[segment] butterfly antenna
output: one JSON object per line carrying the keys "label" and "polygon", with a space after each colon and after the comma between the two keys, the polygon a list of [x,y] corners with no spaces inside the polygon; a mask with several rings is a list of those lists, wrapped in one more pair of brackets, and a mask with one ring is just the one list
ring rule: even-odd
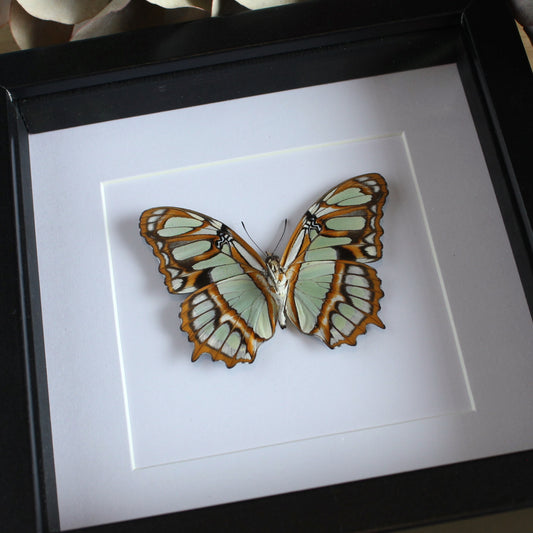
{"label": "butterfly antenna", "polygon": [[287,228],[288,220],[286,217],[284,220],[284,225],[282,233],[274,249],[273,253],[274,255],[283,238],[285,234]]}
{"label": "butterfly antenna", "polygon": [[246,227],[243,221],[241,221],[243,228],[247,235],[259,251],[265,256],[269,255],[267,254],[263,251],[263,250],[256,242],[251,236]]}

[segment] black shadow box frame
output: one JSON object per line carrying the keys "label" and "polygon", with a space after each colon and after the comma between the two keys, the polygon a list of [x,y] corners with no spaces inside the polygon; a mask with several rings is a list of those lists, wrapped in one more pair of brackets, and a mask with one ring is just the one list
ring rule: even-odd
{"label": "black shadow box frame", "polygon": [[[375,0],[364,2],[311,2],[169,27],[158,28],[55,47],[19,52],[0,57],[0,82],[3,100],[0,110],[1,218],[2,369],[0,380],[2,437],[1,482],[2,527],[7,531],[57,531],[59,527],[51,435],[32,212],[28,135],[52,130],[325,83],[457,62],[492,180],[503,192],[498,199],[528,302],[533,309],[532,198],[533,80],[514,25],[504,2],[452,0],[391,2]],[[533,451],[517,453],[276,496],[83,529],[88,532],[193,531],[363,531],[388,530],[532,505]]]}

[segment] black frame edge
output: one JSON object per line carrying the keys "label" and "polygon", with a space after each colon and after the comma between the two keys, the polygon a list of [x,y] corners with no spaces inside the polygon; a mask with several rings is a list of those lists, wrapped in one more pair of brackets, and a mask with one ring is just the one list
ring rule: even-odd
{"label": "black frame edge", "polygon": [[[0,237],[0,256],[5,265],[18,265],[18,269],[6,268],[0,279],[0,292],[3,304],[7,310],[5,314],[6,321],[0,321],[0,334],[4,340],[3,353],[3,370],[0,374],[0,421],[4,429],[3,434],[6,444],[0,446],[2,453],[0,457],[2,474],[0,494],[2,509],[10,511],[8,515],[1,518],[5,528],[10,531],[24,531],[37,530],[40,512],[35,496],[38,486],[35,457],[35,444],[29,382],[30,369],[27,354],[25,323],[27,318],[21,296],[23,284],[20,229],[12,223],[19,218],[16,186],[18,158],[17,149],[19,139],[17,110],[8,91],[2,89],[2,100],[0,108],[0,122],[6,125],[0,132],[0,162],[5,188],[11,194],[11,203],[3,202],[0,212],[1,222],[4,229]],[[10,444],[14,440],[17,445]]]}
{"label": "black frame edge", "polygon": [[[2,176],[11,176],[8,186],[12,196],[11,210],[1,209],[5,231],[2,236],[2,257],[6,264],[18,264],[17,277],[1,276],[0,291],[10,309],[9,316],[12,320],[0,323],[4,337],[11,340],[2,355],[9,358],[4,363],[5,373],[1,373],[0,389],[2,393],[0,414],[3,426],[13,428],[10,438],[21,444],[16,459],[5,456],[4,451],[14,449],[7,446],[1,446],[2,481],[6,489],[0,492],[6,497],[14,496],[14,501],[1,507],[12,511],[11,523],[7,531],[27,531],[31,527],[37,530],[59,527],[50,420],[47,386],[47,379],[42,330],[32,325],[41,321],[37,260],[34,226],[25,222],[33,220],[29,158],[28,133],[17,106],[10,93],[4,90],[3,95],[4,104],[0,121],[7,125],[0,139],[0,164],[4,170]],[[25,399],[14,405],[12,400],[17,397]],[[20,223],[13,226],[13,220]]]}
{"label": "black frame edge", "polygon": [[[163,74],[190,67],[189,61],[199,66],[203,55],[209,65],[285,52],[304,37],[311,47],[342,41],[343,33],[357,30],[361,38],[376,38],[390,30],[393,21],[397,32],[410,32],[422,27],[438,26],[459,19],[470,0],[447,0],[434,3],[423,0],[412,0],[408,5],[392,3],[388,0],[369,0],[365,2],[348,2],[344,0],[328,0],[328,9],[324,9],[323,0],[309,0],[305,2],[240,13],[226,17],[211,18],[174,25],[139,30],[43,48],[12,52],[3,56],[3,78],[0,82],[11,91],[14,100],[108,83],[110,77],[118,81]],[[52,63],[45,60],[50,53],[54,53],[56,60]],[[254,33],[247,30],[251,24],[255,26]],[[297,44],[295,49],[300,50],[302,44]],[[443,2],[449,7],[442,9]]]}
{"label": "black frame edge", "polygon": [[[480,138],[485,156],[500,206],[530,310],[533,317],[533,188],[531,146],[533,135],[533,108],[531,96],[533,92],[533,76],[509,8],[500,2],[491,2],[491,9],[487,9],[487,2],[474,0],[463,15],[463,38],[470,68],[460,70],[465,87],[476,85],[472,93],[478,93],[482,98],[474,98],[467,90],[467,96]],[[487,28],[500,26],[509,38],[504,42],[487,36]],[[508,79],[513,79],[513,98],[508,97]],[[506,190],[502,191],[502,183]]]}
{"label": "black frame edge", "polygon": [[[375,39],[357,39],[346,42],[347,36],[315,48],[311,47],[312,38],[301,42],[302,50],[268,55],[264,49],[255,59],[237,59],[229,65],[219,63],[218,58],[210,57],[215,63],[170,73],[124,81],[115,81],[112,86],[100,85],[19,100],[19,108],[29,132],[34,133],[117,119],[233,99],[356,78],[425,67],[453,61],[456,56],[457,29],[443,25],[429,30],[413,32],[409,41],[395,34],[381,36],[379,51],[368,56]],[[302,71],[298,66],[304,55],[315,68]],[[415,51],[430,49],[431,53],[418,55]],[[389,59],[392,53],[396,54],[394,63]]]}
{"label": "black frame edge", "polygon": [[[10,322],[0,324],[7,342],[6,354],[25,353],[24,361],[10,361],[0,379],[0,400],[3,406],[1,422],[11,430],[8,437],[22,443],[24,457],[29,459],[20,464],[9,456],[2,458],[2,508],[12,508],[12,513],[3,524],[8,531],[54,531],[58,527],[56,502],[44,500],[53,486],[53,479],[46,480],[48,455],[52,454],[51,450],[37,450],[42,443],[41,432],[46,432],[46,412],[41,412],[42,400],[39,379],[41,361],[25,345],[24,327],[38,311],[26,295],[21,302],[19,288],[30,282],[22,276],[1,277],[0,290],[9,309]],[[199,522],[195,510],[178,514],[183,530],[222,531],[236,531],[239,516],[264,520],[261,524],[254,523],[253,531],[272,531],[272,512],[290,512],[283,527],[276,531],[367,531],[378,527],[386,529],[422,525],[414,520],[411,509],[396,509],[378,525],[372,525],[360,515],[357,523],[348,514],[353,502],[363,502],[371,508],[386,501],[394,508],[394,499],[397,494],[388,484],[387,477],[357,482],[204,509],[205,518]],[[449,481],[443,497],[447,498],[446,510],[430,519],[426,523],[507,510],[533,504],[532,488],[524,484],[524,475],[533,477],[533,452],[530,451],[431,469]],[[520,236],[531,238],[531,180],[527,180],[528,168],[524,143],[518,139],[512,125],[505,120],[514,104],[505,97],[505,93],[494,91],[495,68],[489,66],[490,50],[478,47],[480,0],[475,0],[464,14],[464,23],[469,35],[470,58],[476,69],[476,82],[485,96],[482,112],[489,113],[490,119],[487,128],[503,149],[496,156],[503,176],[511,176],[509,184],[522,201],[521,217]],[[0,123],[9,123],[9,135],[0,131],[0,163],[4,176],[13,175],[24,166],[24,146],[27,124],[23,124],[10,92],[5,90],[0,111]],[[20,252],[23,238],[11,223],[17,218],[16,209],[20,209],[20,191],[15,191],[16,182],[12,182],[10,191],[16,203],[0,210],[5,232],[0,239],[3,260],[8,264],[26,265],[18,271],[27,273],[33,259]],[[176,527],[175,514],[79,530],[85,532],[115,532],[168,531]],[[431,494],[426,470],[392,476],[402,488],[429,509],[439,494]],[[464,477],[462,484],[475,477],[485,479],[488,487],[498,484],[495,490],[482,495],[461,492],[468,502],[468,507],[458,509],[454,482]],[[500,68],[521,69],[520,60],[504,61]],[[509,484],[506,475],[515,474],[521,492]],[[334,525],[326,521],[326,517],[337,510],[341,515]],[[26,398],[26,404],[12,404],[13,397]],[[522,91],[531,87],[531,80],[523,82]],[[480,496],[489,496],[489,507],[481,500]],[[525,125],[530,134],[533,130],[533,121]],[[531,266],[531,245],[526,259]],[[511,503],[501,504],[502,497]],[[41,486],[51,484],[45,492]]]}

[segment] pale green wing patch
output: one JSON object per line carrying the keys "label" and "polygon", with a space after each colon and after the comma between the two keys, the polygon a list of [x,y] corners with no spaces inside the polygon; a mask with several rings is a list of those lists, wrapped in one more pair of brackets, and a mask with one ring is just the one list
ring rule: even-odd
{"label": "pale green wing patch", "polygon": [[198,227],[202,225],[202,221],[194,218],[188,217],[175,217],[171,217],[166,220],[163,227],[156,232],[161,237],[171,237],[181,235],[185,233],[189,232],[193,229]]}
{"label": "pale green wing patch", "polygon": [[358,231],[362,230],[365,226],[366,221],[364,217],[360,216],[343,216],[339,217],[326,220],[325,224],[328,229],[339,231]]}
{"label": "pale green wing patch", "polygon": [[353,188],[346,189],[330,197],[325,199],[325,200],[328,205],[353,206],[365,204],[369,202],[372,198],[372,196],[368,194],[365,194],[358,188],[351,187]]}
{"label": "pale green wing patch", "polygon": [[293,304],[287,308],[289,319],[303,332],[309,334],[317,325],[320,315],[328,294],[331,289],[333,281],[335,269],[335,261],[318,261],[303,263],[299,269],[298,275],[293,284],[289,293],[289,297]]}
{"label": "pale green wing patch", "polygon": [[189,339],[195,346],[192,357],[194,362],[202,353],[210,354],[213,360],[223,360],[229,368],[240,362],[252,362],[260,344],[273,336],[275,327],[275,302],[271,294],[258,286],[257,281],[247,274],[243,273],[207,286],[188,297],[183,303],[181,309],[182,330],[188,333]]}
{"label": "pale green wing patch", "polygon": [[194,241],[187,244],[183,244],[180,246],[176,246],[172,248],[172,255],[176,261],[180,262],[186,259],[190,259],[195,257],[201,255],[206,252],[211,248],[211,243],[208,241]]}
{"label": "pale green wing patch", "polygon": [[225,279],[252,272],[263,272],[265,268],[264,261],[242,238],[221,222],[195,211],[171,207],[161,207],[146,210],[141,216],[140,223],[141,234],[152,247],[154,254],[160,261],[159,270],[165,277],[165,284],[171,293],[191,293],[209,283],[215,283]]}
{"label": "pale green wing patch", "polygon": [[368,263],[380,259],[382,250],[381,237],[383,231],[380,224],[383,208],[388,192],[386,183],[383,177],[377,174],[366,174],[345,181],[333,188],[318,201],[311,205],[299,223],[290,239],[286,250],[280,262],[283,267],[288,268],[295,262],[342,259]]}
{"label": "pale green wing patch", "polygon": [[365,333],[368,324],[372,323],[380,327],[385,327],[377,315],[380,308],[379,301],[383,295],[375,270],[365,265],[337,260],[338,261],[326,261],[306,262],[293,267],[292,271],[295,272],[289,293],[287,305],[287,316],[303,333],[317,335],[331,348],[344,343],[354,345],[359,334]]}

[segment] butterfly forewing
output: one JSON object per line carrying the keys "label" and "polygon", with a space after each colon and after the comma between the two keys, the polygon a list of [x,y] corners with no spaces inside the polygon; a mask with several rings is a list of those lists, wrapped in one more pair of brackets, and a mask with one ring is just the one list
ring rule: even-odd
{"label": "butterfly forewing", "polygon": [[380,327],[385,327],[377,315],[380,308],[379,301],[383,294],[375,269],[363,264],[381,259],[382,249],[380,238],[383,233],[380,222],[387,193],[386,181],[379,174],[369,174],[347,180],[328,192],[306,212],[292,236],[281,262],[286,271],[289,282],[286,310],[291,321],[304,333],[316,335],[332,348],[342,343],[355,344],[358,335],[365,332],[368,324],[372,323]]}
{"label": "butterfly forewing", "polygon": [[309,208],[293,233],[280,264],[286,268],[295,262],[302,261],[339,259],[363,262],[371,262],[380,259],[382,254],[382,246],[380,238],[383,233],[380,222],[386,197],[388,193],[385,179],[380,174],[368,174],[347,180],[331,190]]}
{"label": "butterfly forewing", "polygon": [[221,222],[196,212],[178,208],[163,207],[146,210],[142,215],[140,222],[141,233],[151,246],[160,263],[159,270],[165,277],[165,284],[171,293],[192,293],[182,304],[181,310],[182,328],[194,344],[193,361],[203,353],[210,354],[214,360],[223,360],[229,368],[240,362],[253,362],[259,344],[273,335],[275,326],[275,301],[269,291],[264,273],[265,264],[256,252],[239,236]]}
{"label": "butterfly forewing", "polygon": [[159,269],[165,277],[165,284],[171,293],[189,293],[210,283],[255,270],[263,271],[265,267],[263,260],[241,237],[219,221],[191,210],[169,207],[161,207],[147,210],[142,215],[140,221],[141,233],[151,246],[160,263]]}

